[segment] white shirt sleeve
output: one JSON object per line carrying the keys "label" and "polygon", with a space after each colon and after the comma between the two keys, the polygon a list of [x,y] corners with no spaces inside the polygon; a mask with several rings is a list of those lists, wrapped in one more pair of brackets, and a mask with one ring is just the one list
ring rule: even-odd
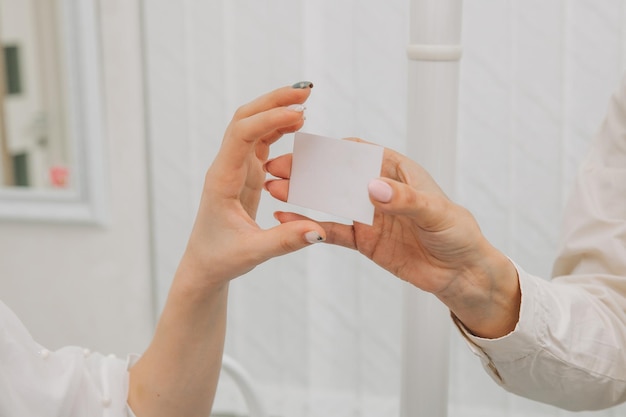
{"label": "white shirt sleeve", "polygon": [[[485,368],[495,381],[509,391],[525,397],[571,410],[601,409],[626,401],[626,319],[623,305],[619,307],[611,292],[626,285],[623,279],[599,278],[587,287],[560,280],[549,282],[518,269],[522,294],[522,301],[519,321],[514,331],[507,336],[497,339],[484,339],[473,336],[458,323],[473,352],[480,357]],[[601,297],[593,288],[605,292]]]}
{"label": "white shirt sleeve", "polygon": [[0,416],[76,417],[126,417],[133,416],[126,404],[128,388],[127,362],[112,356],[106,356],[78,347],[66,347],[56,351],[50,351],[37,344],[20,321],[8,307],[0,302]]}
{"label": "white shirt sleeve", "polygon": [[606,408],[626,401],[626,77],[621,88],[611,101],[607,116],[582,167],[564,217],[563,243],[553,271],[554,279],[550,282],[532,276],[518,268],[522,297],[519,322],[512,333],[500,339],[490,340],[474,337],[457,322],[460,329],[493,378],[506,389],[526,397],[572,410]]}

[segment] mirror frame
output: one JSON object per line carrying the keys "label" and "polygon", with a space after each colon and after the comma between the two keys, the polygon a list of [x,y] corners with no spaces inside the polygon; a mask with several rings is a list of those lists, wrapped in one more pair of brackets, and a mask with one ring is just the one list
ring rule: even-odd
{"label": "mirror frame", "polygon": [[67,119],[71,138],[70,144],[74,152],[73,158],[74,176],[72,189],[54,189],[0,188],[0,220],[45,221],[105,225],[108,221],[108,198],[105,169],[104,129],[100,32],[96,0],[61,0],[59,15],[63,20],[61,37],[65,63],[67,69],[68,97]]}

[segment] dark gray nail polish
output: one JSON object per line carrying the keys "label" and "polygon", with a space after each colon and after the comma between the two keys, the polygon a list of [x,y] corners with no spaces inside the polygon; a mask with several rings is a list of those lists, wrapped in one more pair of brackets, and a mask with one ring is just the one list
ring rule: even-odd
{"label": "dark gray nail polish", "polygon": [[293,88],[302,89],[309,88],[313,88],[313,83],[309,81],[300,81],[302,82],[298,82],[292,85]]}

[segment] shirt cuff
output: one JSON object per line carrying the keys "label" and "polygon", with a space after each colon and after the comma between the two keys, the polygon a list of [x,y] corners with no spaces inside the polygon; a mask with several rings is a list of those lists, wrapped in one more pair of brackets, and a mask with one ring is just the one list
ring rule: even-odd
{"label": "shirt cuff", "polygon": [[[127,360],[127,364],[126,368],[128,372],[132,366],[137,362],[140,357],[140,355],[132,354],[128,356]],[[126,406],[127,417],[136,417],[130,406],[127,401]]]}
{"label": "shirt cuff", "polygon": [[542,300],[544,296],[544,288],[547,282],[540,278],[530,275],[515,264],[518,274],[521,292],[521,300],[519,320],[512,332],[502,337],[494,339],[488,339],[475,336],[453,315],[454,322],[467,342],[471,350],[483,360],[484,364],[496,373],[494,362],[512,362],[532,354],[538,350],[541,333],[546,331],[545,308]]}

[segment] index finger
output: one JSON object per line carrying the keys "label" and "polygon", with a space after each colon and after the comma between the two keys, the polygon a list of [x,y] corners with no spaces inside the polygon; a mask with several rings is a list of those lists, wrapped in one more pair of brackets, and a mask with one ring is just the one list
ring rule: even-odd
{"label": "index finger", "polygon": [[252,101],[238,108],[233,117],[233,121],[240,120],[276,107],[284,107],[293,104],[301,104],[305,102],[311,93],[312,83],[306,81],[297,83],[292,86],[282,87],[259,97]]}
{"label": "index finger", "polygon": [[302,111],[289,109],[288,107],[279,107],[255,114],[247,118],[231,123],[226,132],[224,138],[217,155],[212,166],[219,166],[227,170],[241,166],[251,153],[255,153],[256,145],[259,140],[293,126],[301,126],[303,119]]}

